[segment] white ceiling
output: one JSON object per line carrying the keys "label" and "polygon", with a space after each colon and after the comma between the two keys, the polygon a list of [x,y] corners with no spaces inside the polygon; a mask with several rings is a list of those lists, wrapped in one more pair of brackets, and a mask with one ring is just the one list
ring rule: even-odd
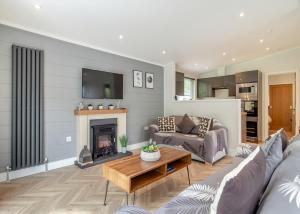
{"label": "white ceiling", "polygon": [[[162,65],[174,61],[184,70],[199,72],[233,63],[232,58],[236,58],[236,62],[244,61],[269,54],[276,51],[300,45],[300,17],[299,0],[0,0],[0,23],[6,24],[79,44]],[[121,33],[125,37],[121,41],[118,37]],[[40,10],[35,9],[34,4],[40,5]],[[259,42],[261,38],[265,39],[263,45]],[[240,12],[244,12],[245,16],[241,19]],[[270,47],[270,52],[266,51],[266,47]],[[227,56],[222,56],[222,52],[226,52]],[[161,54],[164,49],[166,54]]]}

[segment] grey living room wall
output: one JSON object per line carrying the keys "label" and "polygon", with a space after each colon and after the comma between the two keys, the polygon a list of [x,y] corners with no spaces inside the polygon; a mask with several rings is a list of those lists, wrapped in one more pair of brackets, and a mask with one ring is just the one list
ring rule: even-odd
{"label": "grey living room wall", "polygon": [[[4,170],[6,166],[10,164],[11,142],[11,89],[12,85],[11,70],[11,48],[12,44],[37,48],[45,51],[45,151],[49,161],[54,161],[68,158],[75,157],[76,143],[76,137],[75,118],[73,112],[77,105],[82,101],[86,104],[116,104],[118,101],[110,100],[83,100],[81,97],[81,70],[83,67],[111,72],[120,73],[124,74],[124,98],[121,102],[121,107],[126,107],[129,111],[127,118],[127,134],[129,138],[129,144],[134,144],[142,142],[148,139],[148,133],[143,128],[149,125],[158,116],[163,114],[163,67],[92,49],[61,41],[21,30],[2,25],[0,25],[0,172]],[[132,70],[135,69],[145,72],[154,73],[154,89],[138,88],[133,88],[132,83]],[[72,142],[66,142],[66,136],[72,136]]]}

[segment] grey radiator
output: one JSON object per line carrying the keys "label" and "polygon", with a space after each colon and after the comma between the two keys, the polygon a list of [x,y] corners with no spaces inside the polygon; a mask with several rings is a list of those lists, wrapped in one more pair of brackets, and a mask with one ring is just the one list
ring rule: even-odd
{"label": "grey radiator", "polygon": [[12,127],[11,162],[11,168],[14,170],[37,165],[43,162],[44,158],[44,88],[43,84],[44,74],[44,51],[12,45]]}

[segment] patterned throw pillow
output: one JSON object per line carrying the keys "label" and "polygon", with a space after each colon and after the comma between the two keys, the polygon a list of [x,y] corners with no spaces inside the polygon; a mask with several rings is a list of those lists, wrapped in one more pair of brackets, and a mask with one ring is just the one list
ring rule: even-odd
{"label": "patterned throw pillow", "polygon": [[202,138],[204,138],[206,133],[209,131],[212,119],[210,118],[203,117],[199,117],[199,121],[197,125],[198,131],[198,136]]}
{"label": "patterned throw pillow", "polygon": [[176,130],[175,117],[158,117],[158,123],[159,131],[162,132],[175,132]]}

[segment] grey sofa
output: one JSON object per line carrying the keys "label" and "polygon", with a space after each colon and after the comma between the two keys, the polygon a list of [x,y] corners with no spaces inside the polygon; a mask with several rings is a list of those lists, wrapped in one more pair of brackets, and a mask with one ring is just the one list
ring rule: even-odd
{"label": "grey sofa", "polygon": [[[186,134],[181,133],[177,125],[181,122],[183,116],[175,116],[176,129],[176,133],[169,133],[159,132],[158,125],[154,124],[150,125],[150,136],[157,144],[165,146],[170,146],[175,147],[189,151],[192,153],[192,159],[200,161],[207,163],[212,164],[219,160],[228,154],[228,129],[215,119],[213,119],[210,129],[206,134],[204,138],[199,137],[196,133],[192,133]],[[193,116],[189,116],[195,123],[197,126],[197,117]]]}
{"label": "grey sofa", "polygon": [[[284,213],[293,214],[300,214],[300,134],[291,140],[290,143],[283,153],[283,159],[275,169],[261,197],[257,208],[254,213],[259,214],[280,214]],[[186,189],[176,197],[154,213],[157,214],[175,214],[179,213],[192,214],[210,214],[210,207],[214,199],[214,196],[221,181],[225,175],[239,165],[240,162],[245,159],[241,157],[235,157],[232,163],[222,170],[209,177],[204,181],[194,184]],[[142,214],[150,214],[146,210],[132,206],[125,207],[118,211],[117,214],[127,214],[131,213]],[[248,149],[254,150],[254,146],[252,146],[247,149],[242,153],[249,153]],[[244,213],[248,213],[246,209]]]}

